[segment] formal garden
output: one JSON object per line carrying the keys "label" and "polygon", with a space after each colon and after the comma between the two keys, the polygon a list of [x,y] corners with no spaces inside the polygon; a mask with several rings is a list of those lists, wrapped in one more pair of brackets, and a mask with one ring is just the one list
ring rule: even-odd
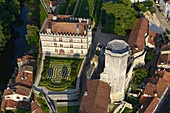
{"label": "formal garden", "polygon": [[70,58],[54,57],[50,57],[46,56],[44,60],[43,70],[41,74],[42,76],[40,81],[39,86],[44,86],[48,89],[54,91],[60,91],[64,90],[68,88],[71,89],[75,89],[76,87],[76,83],[78,74],[82,63],[83,59],[75,58]]}

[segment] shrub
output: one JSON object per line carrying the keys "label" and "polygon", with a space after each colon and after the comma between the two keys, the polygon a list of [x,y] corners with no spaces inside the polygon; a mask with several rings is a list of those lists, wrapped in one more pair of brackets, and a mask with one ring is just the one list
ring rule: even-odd
{"label": "shrub", "polygon": [[151,1],[145,1],[147,2],[143,2],[143,4],[145,7],[149,7],[153,5],[153,2]]}
{"label": "shrub", "polygon": [[67,80],[65,79],[61,79],[61,82],[60,82],[62,86],[65,86],[67,84]]}
{"label": "shrub", "polygon": [[141,10],[142,12],[146,12],[148,9],[146,7],[142,7]]}
{"label": "shrub", "polygon": [[153,56],[154,56],[154,52],[153,54],[152,50],[151,50],[147,52],[145,57],[145,61],[146,63],[150,62]]}

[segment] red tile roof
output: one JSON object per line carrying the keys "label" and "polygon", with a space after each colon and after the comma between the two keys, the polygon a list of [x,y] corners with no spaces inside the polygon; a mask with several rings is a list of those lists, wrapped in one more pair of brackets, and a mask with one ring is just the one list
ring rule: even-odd
{"label": "red tile roof", "polygon": [[167,81],[162,78],[159,78],[159,79],[156,86],[157,92],[158,99],[159,98],[161,98],[167,88],[168,88],[169,84]]}
{"label": "red tile roof", "polygon": [[43,113],[43,112],[40,106],[35,102],[31,102],[31,112],[38,113]]}
{"label": "red tile roof", "polygon": [[46,29],[50,28],[52,33],[57,34],[77,34],[77,28],[79,28],[78,33],[79,35],[83,35],[84,34],[84,30],[86,30],[88,26],[87,22],[83,22],[79,23],[78,21],[73,21],[75,22],[70,21],[70,17],[73,17],[70,15],[57,15],[57,21],[55,21],[51,18],[53,18],[53,16],[51,13],[48,17],[48,19],[44,27],[44,33],[48,32],[47,31]]}
{"label": "red tile roof", "polygon": [[35,59],[35,57],[28,55],[26,55],[21,58],[17,58],[17,63],[22,62],[20,61],[25,61],[29,59]]}
{"label": "red tile roof", "polygon": [[168,65],[169,65],[170,61],[170,54],[160,54],[157,64],[157,65],[161,65],[161,63]]}
{"label": "red tile roof", "polygon": [[170,73],[166,71],[165,70],[163,77],[163,79],[170,83]]}
{"label": "red tile roof", "polygon": [[19,101],[9,100],[5,100],[3,97],[2,106],[1,104],[1,109],[2,111],[4,107],[7,108],[14,108],[12,109],[19,108],[26,108],[28,104],[26,101]]}
{"label": "red tile roof", "polygon": [[162,46],[160,51],[168,51],[169,50],[170,52],[170,44],[166,44]]}
{"label": "red tile roof", "polygon": [[87,83],[87,96],[83,96],[80,107],[79,112],[80,113],[107,113],[107,108],[109,103],[110,95],[111,88],[110,87],[108,84],[102,81],[98,80],[88,80]]}
{"label": "red tile roof", "polygon": [[30,94],[31,89],[29,88],[18,85],[13,88],[11,89],[5,89],[4,92],[3,96],[4,94],[4,96],[14,94],[18,94],[26,96],[29,96]]}
{"label": "red tile roof", "polygon": [[[128,42],[128,43],[130,46],[133,52],[133,53],[137,53],[138,52],[143,51],[146,45],[145,44],[145,35],[148,31],[148,19],[144,18],[139,18],[136,23],[136,24],[133,28],[130,35]],[[136,49],[137,48],[139,49]]]}
{"label": "red tile roof", "polygon": [[159,102],[159,99],[156,97],[154,97],[154,98],[145,111],[145,113],[153,113],[154,110]]}
{"label": "red tile roof", "polygon": [[166,3],[170,4],[170,1],[166,1]]}
{"label": "red tile roof", "polygon": [[16,85],[17,84],[21,84],[22,86],[22,84],[27,86],[32,87],[33,75],[33,74],[25,72],[21,71],[23,72],[19,72],[15,80]]}
{"label": "red tile roof", "polygon": [[145,94],[149,95],[153,97],[154,95],[155,92],[156,94],[156,86],[154,84],[148,83],[147,84],[145,88],[144,93]]}
{"label": "red tile roof", "polygon": [[149,30],[149,36],[147,41],[149,41],[147,42],[153,45],[153,46],[158,47],[159,41],[159,34],[158,33],[151,30]]}

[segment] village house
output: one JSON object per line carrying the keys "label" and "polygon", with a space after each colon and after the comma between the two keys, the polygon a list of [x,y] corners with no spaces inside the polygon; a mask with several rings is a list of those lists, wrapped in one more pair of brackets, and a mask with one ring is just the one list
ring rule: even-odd
{"label": "village house", "polygon": [[145,64],[145,60],[144,62],[146,52],[145,49],[146,45],[145,41],[148,37],[149,36],[149,32],[148,25],[149,27],[148,20],[149,19],[143,18],[139,18],[136,23],[136,24],[133,28],[130,35],[128,42],[128,43],[130,47],[132,57],[133,55],[134,61],[134,67],[139,67]]}
{"label": "village house", "polygon": [[165,71],[159,70],[158,70],[152,78],[151,76],[148,80],[148,82],[146,86],[143,94],[140,99],[140,104],[142,104],[141,109],[140,108],[139,113],[147,113],[154,112],[157,108],[157,107],[161,101],[162,101],[164,96],[168,89],[170,82],[170,73],[164,70]]}
{"label": "village house", "polygon": [[89,19],[75,18],[70,15],[60,15],[54,16],[56,15],[49,14],[42,27],[39,34],[40,34],[40,38],[42,50],[42,53],[48,56],[67,55],[67,58],[69,55],[74,56],[72,55],[84,56],[86,55],[91,44],[92,38],[92,31]]}
{"label": "village house", "polygon": [[161,39],[160,36],[158,33],[151,30],[149,30],[149,36],[145,39],[146,45],[147,46],[152,49],[155,50],[157,49],[155,48],[157,48],[162,44],[161,41],[162,37]]}
{"label": "village house", "polygon": [[18,101],[20,102],[12,100],[6,100],[6,102],[4,97],[1,104],[1,111],[4,111],[4,107],[6,110],[9,110],[21,108],[26,108],[28,105],[29,104],[25,101]]}
{"label": "village house", "polygon": [[170,69],[170,53],[169,55],[170,51],[170,45],[168,44],[162,46],[160,51],[161,53],[158,60],[157,65],[158,68],[161,69],[166,69],[168,72]]}
{"label": "village house", "polygon": [[33,102],[35,101],[31,102],[31,113],[43,113],[42,109],[41,109],[40,105],[37,104],[37,102]]}
{"label": "village house", "polygon": [[108,83],[103,82],[98,79],[94,80],[88,80],[86,85],[86,89],[80,105],[79,112],[80,113],[107,113],[107,111],[110,99],[110,94],[111,88],[108,84]]}
{"label": "village house", "polygon": [[30,65],[35,66],[35,57],[28,55],[26,55],[21,58],[17,58],[17,61],[18,67],[22,67],[21,66],[29,64]]}
{"label": "village house", "polygon": [[3,96],[4,96],[5,100],[9,100],[20,101],[29,101],[31,96],[32,90],[33,89],[22,86],[18,85],[9,89],[5,89]]}

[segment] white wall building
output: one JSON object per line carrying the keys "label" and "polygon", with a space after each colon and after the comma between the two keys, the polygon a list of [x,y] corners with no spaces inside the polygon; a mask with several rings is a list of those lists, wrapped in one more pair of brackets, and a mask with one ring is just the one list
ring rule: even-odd
{"label": "white wall building", "polygon": [[84,56],[86,55],[91,44],[92,38],[92,31],[89,19],[75,18],[70,15],[59,15],[55,16],[51,14],[49,14],[47,19],[46,19],[42,28],[41,29],[40,33],[40,37],[42,49],[42,53],[46,55],[47,56],[53,56],[61,54],[62,55],[77,55]]}

